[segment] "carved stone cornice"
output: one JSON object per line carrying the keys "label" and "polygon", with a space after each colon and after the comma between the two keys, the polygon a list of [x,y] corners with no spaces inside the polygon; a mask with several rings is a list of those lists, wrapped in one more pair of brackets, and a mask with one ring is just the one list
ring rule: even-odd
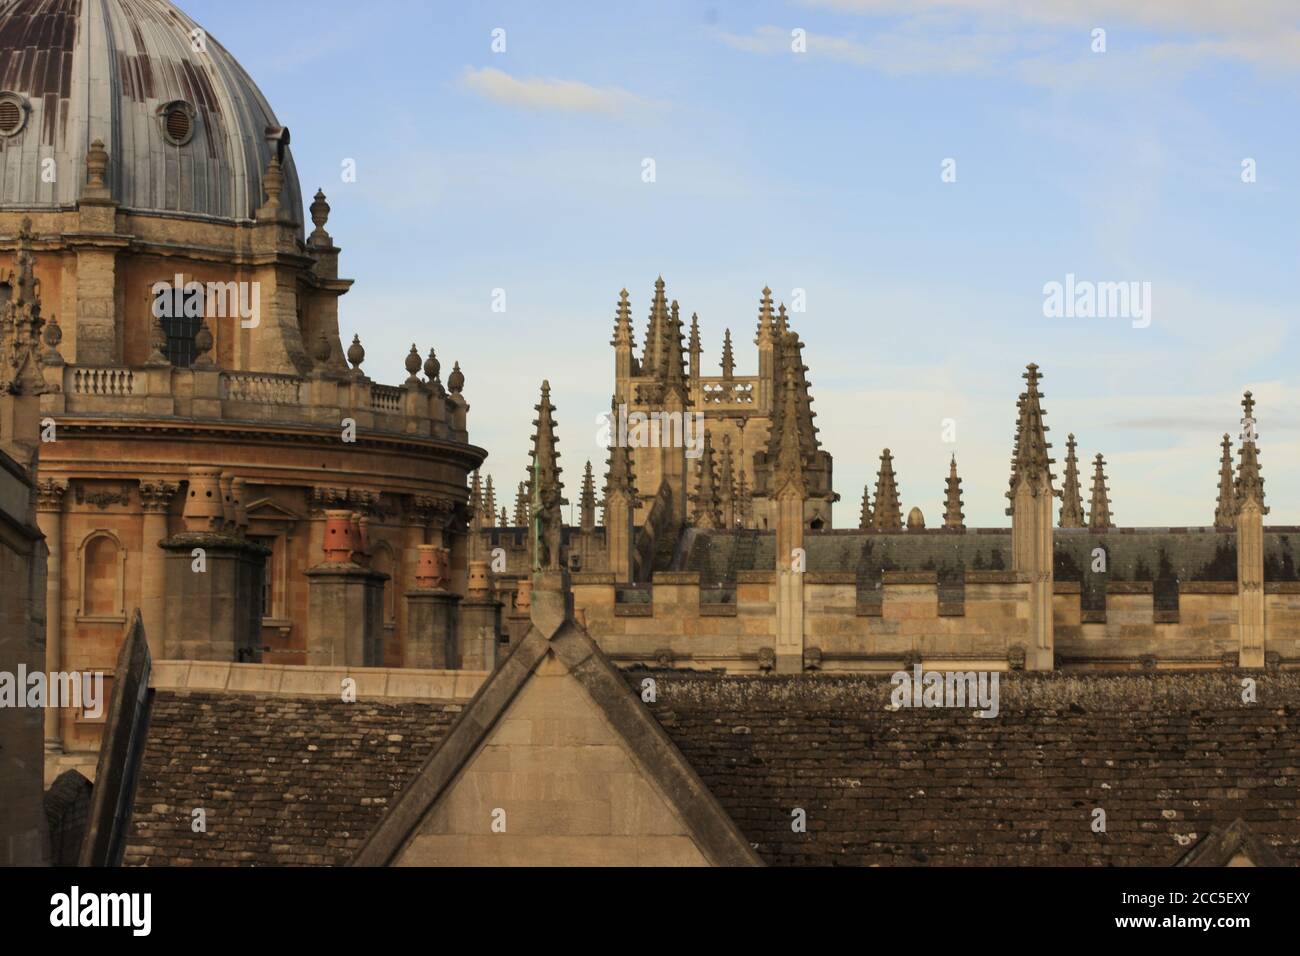
{"label": "carved stone cornice", "polygon": [[37,480],[37,512],[58,513],[62,511],[64,498],[69,488],[69,481],[58,479],[45,478]]}
{"label": "carved stone cornice", "polygon": [[147,513],[164,514],[169,511],[171,502],[180,489],[179,483],[156,480],[141,480],[139,487],[139,493],[143,511]]}

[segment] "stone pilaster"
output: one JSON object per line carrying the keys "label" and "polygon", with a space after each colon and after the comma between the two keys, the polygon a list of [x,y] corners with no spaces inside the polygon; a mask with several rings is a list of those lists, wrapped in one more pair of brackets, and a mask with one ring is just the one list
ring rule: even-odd
{"label": "stone pilaster", "polygon": [[141,613],[152,659],[162,659],[165,607],[166,552],[161,548],[161,542],[169,536],[168,517],[173,499],[180,489],[180,484],[158,480],[143,480],[139,486],[142,514]]}
{"label": "stone pilaster", "polygon": [[[48,551],[46,597],[46,673],[63,671],[62,599],[63,570],[62,566],[63,512],[64,499],[69,486],[67,481],[52,479],[40,479],[37,485],[37,512],[38,526],[45,537]],[[45,748],[47,752],[61,753],[64,749],[64,738],[60,708],[47,708],[45,714]]]}

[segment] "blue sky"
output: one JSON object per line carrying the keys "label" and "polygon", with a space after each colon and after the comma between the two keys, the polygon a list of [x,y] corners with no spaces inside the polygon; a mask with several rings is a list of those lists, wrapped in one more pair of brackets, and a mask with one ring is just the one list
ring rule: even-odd
{"label": "blue sky", "polygon": [[[465,369],[472,439],[491,452],[486,470],[504,490],[524,478],[532,407],[542,377],[551,381],[571,499],[587,458],[604,467],[594,418],[608,406],[614,364],[610,336],[619,289],[629,288],[640,340],[655,276],[662,274],[685,314],[700,313],[706,370],[716,372],[724,327],[732,328],[740,373],[751,372],[758,296],[765,283],[783,300],[805,289],[808,310],[791,317],[804,342],[822,441],[834,456],[838,527],[855,525],[863,481],[873,480],[881,448],[893,449],[903,503],[939,520],[949,453],[957,453],[971,525],[1001,525],[1020,376],[1026,362],[1039,363],[1057,457],[1074,431],[1084,459],[1107,455],[1113,514],[1120,525],[1201,525],[1212,521],[1220,436],[1239,431],[1241,391],[1254,389],[1271,524],[1300,524],[1300,384],[1297,310],[1300,12],[1292,0],[1241,3],[1206,0],[807,0],[800,2],[461,3],[193,0],[181,5],[243,62],[291,133],[305,195],[323,186],[334,209],[328,228],[343,250],[341,273],[357,281],[340,310],[344,337],[360,332],[371,377],[396,384],[412,341]],[[1043,285],[1070,275],[1098,282],[1151,282],[1152,324],[1136,329],[1128,318],[1045,318]],[[342,182],[343,160],[356,160],[357,182]],[[956,421],[956,445],[942,441],[942,421]],[[1255,160],[1256,182],[1242,183],[1242,160]],[[941,181],[943,160],[956,160],[956,182]],[[806,31],[806,53],[791,51],[794,29]],[[506,313],[490,310],[496,288],[506,290]],[[1105,29],[1106,52],[1092,52],[1094,28]],[[495,28],[505,29],[506,52],[490,49]],[[642,182],[644,159],[655,160],[655,183]]]}

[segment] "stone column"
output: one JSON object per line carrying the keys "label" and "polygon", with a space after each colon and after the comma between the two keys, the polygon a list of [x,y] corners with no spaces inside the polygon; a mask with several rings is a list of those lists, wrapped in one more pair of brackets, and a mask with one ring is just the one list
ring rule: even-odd
{"label": "stone column", "polygon": [[179,490],[180,484],[158,480],[140,481],[139,490],[143,515],[141,576],[141,612],[147,641],[152,659],[162,659],[163,633],[165,614],[165,583],[166,553],[161,547],[161,542],[169,536],[168,515],[172,500]]}
{"label": "stone column", "polygon": [[[37,514],[38,526],[45,537],[47,548],[46,655],[45,667],[48,675],[62,670],[62,594],[63,572],[62,567],[63,501],[69,486],[67,481],[52,479],[40,479],[37,488]],[[64,749],[60,708],[48,707],[45,712],[45,748],[46,752],[61,753]]]}

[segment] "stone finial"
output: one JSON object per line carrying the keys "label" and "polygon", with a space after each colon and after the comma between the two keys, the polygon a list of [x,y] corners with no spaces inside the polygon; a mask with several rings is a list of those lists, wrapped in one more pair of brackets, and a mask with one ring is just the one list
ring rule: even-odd
{"label": "stone finial", "polygon": [[685,364],[687,360],[683,349],[684,327],[680,314],[678,302],[674,299],[671,304],[669,324],[666,337],[663,368],[665,382],[671,385],[682,386],[685,380]]}
{"label": "stone finial", "polygon": [[205,318],[202,319],[194,337],[195,352],[196,356],[191,367],[205,369],[210,369],[216,364],[210,354],[214,345],[214,338]]}
{"label": "stone finial", "polygon": [[913,507],[909,512],[906,525],[908,531],[919,531],[925,529],[925,521],[923,513],[919,507]]}
{"label": "stone finial", "polygon": [[864,531],[872,530],[874,525],[874,519],[873,510],[871,502],[870,483],[864,485],[860,511],[860,515],[859,530]]}
{"label": "stone finial", "polygon": [[503,528],[508,526],[509,522],[507,509],[503,506],[500,509],[498,517],[498,526]]}
{"label": "stone finial", "polygon": [[789,326],[786,308],[783,302],[778,307],[777,329],[778,335],[783,336],[789,332]]}
{"label": "stone finial", "polygon": [[107,184],[106,174],[110,158],[103,141],[97,138],[91,144],[86,156],[86,180],[82,195],[83,200],[111,200],[111,191]]}
{"label": "stone finial", "polygon": [[150,354],[146,360],[146,366],[161,367],[170,366],[170,361],[166,354],[168,346],[168,335],[160,317],[155,316],[150,325]]}
{"label": "stone finial", "polygon": [[665,375],[668,356],[668,345],[667,340],[670,329],[668,310],[663,277],[659,276],[655,283],[655,291],[652,298],[645,342],[642,352],[641,373],[662,379]]}
{"label": "stone finial", "polygon": [[720,362],[723,378],[730,381],[734,376],[735,365],[732,341],[730,329],[729,328],[724,331],[724,339],[721,362]]}
{"label": "stone finial", "polygon": [[280,209],[284,181],[284,177],[279,156],[273,155],[267,166],[263,179],[263,187],[266,198],[263,209],[271,211]]}
{"label": "stone finial", "polygon": [[950,462],[950,469],[946,484],[946,496],[944,522],[943,527],[945,531],[956,532],[961,532],[965,530],[961,483],[958,473],[954,454]]}
{"label": "stone finial", "polygon": [[1230,530],[1235,527],[1236,511],[1236,498],[1232,446],[1231,436],[1225,432],[1222,441],[1222,454],[1220,464],[1219,485],[1214,524],[1217,530]]}
{"label": "stone finial", "polygon": [[1061,493],[1062,499],[1059,522],[1060,528],[1081,528],[1085,527],[1080,478],[1078,470],[1077,445],[1074,434],[1069,434],[1067,444],[1067,454],[1063,488]]}
{"label": "stone finial", "polygon": [[875,495],[875,510],[873,516],[873,529],[878,532],[895,532],[903,530],[903,523],[896,480],[893,468],[892,452],[887,447],[882,453]]}
{"label": "stone finial", "polygon": [[413,343],[410,350],[405,359],[404,366],[408,373],[408,377],[405,383],[407,385],[418,385],[422,384],[418,374],[421,369],[421,361],[419,351],[416,345]]}
{"label": "stone finial", "polygon": [[534,430],[531,458],[531,536],[534,571],[557,571],[565,569],[562,554],[562,505],[569,503],[563,497],[562,470],[559,465],[558,437],[556,433],[555,407],[550,403],[550,381],[542,381],[540,402],[534,407],[539,416],[533,421]]}
{"label": "stone finial", "polygon": [[359,338],[359,334],[354,334],[354,338],[352,343],[349,347],[346,354],[348,362],[352,365],[352,371],[356,374],[361,374],[361,366],[365,359],[366,353],[364,348]]}
{"label": "stone finial", "polygon": [[462,393],[465,383],[465,377],[457,361],[453,365],[453,370],[449,377],[447,385],[452,394],[459,395]]}
{"label": "stone finial", "polygon": [[1256,424],[1254,414],[1255,402],[1252,392],[1246,391],[1242,403],[1243,408],[1242,429],[1240,436],[1239,462],[1234,488],[1235,511],[1238,515],[1248,502],[1252,502],[1259,507],[1261,514],[1267,515],[1271,509],[1265,506],[1264,485],[1259,459]]}
{"label": "stone finial", "polygon": [[1114,527],[1110,509],[1110,502],[1105,471],[1105,461],[1103,455],[1099,453],[1095,456],[1094,465],[1094,473],[1091,492],[1089,520],[1088,528],[1093,531],[1107,531]]}
{"label": "stone finial", "polygon": [[586,461],[580,497],[580,518],[581,526],[584,531],[592,531],[595,526],[596,500],[594,478],[591,461]]}
{"label": "stone finial", "polygon": [[427,379],[430,384],[436,387],[440,385],[439,377],[440,377],[441,364],[437,357],[434,349],[430,348],[428,356],[424,363],[423,369]]}
{"label": "stone finial", "polygon": [[65,364],[59,349],[63,336],[62,330],[56,315],[51,315],[44,328],[42,337],[45,347],[41,354],[41,364],[45,366],[61,366]]}
{"label": "stone finial", "polygon": [[705,430],[702,453],[697,466],[697,486],[693,519],[695,526],[704,529],[719,529],[723,527],[717,483],[717,476],[712,443],[711,432]]}
{"label": "stone finial", "polygon": [[332,238],[325,229],[331,210],[323,191],[319,188],[309,209],[312,221],[315,227],[308,240],[309,245],[316,247],[328,247],[332,245]]}
{"label": "stone finial", "polygon": [[1021,393],[1018,404],[1018,417],[1009,490],[1007,496],[1010,504],[1005,513],[1012,516],[1016,491],[1022,482],[1027,483],[1034,495],[1051,491],[1054,478],[1050,468],[1054,461],[1049,455],[1050,446],[1045,433],[1050,430],[1043,422],[1045,414],[1041,406],[1042,395],[1039,390],[1040,377],[1038,366],[1031,363],[1024,374],[1027,384],[1026,392]]}

